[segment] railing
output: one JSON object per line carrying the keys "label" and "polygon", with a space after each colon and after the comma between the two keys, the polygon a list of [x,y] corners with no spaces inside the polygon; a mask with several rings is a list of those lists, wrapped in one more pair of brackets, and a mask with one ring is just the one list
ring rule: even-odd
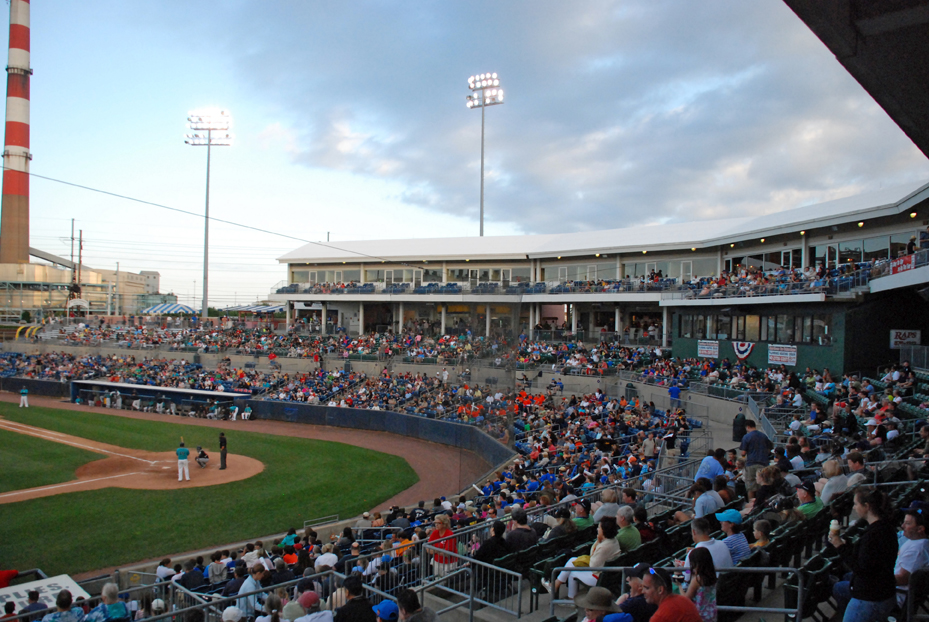
{"label": "railing", "polygon": [[766,392],[757,392],[746,389],[733,388],[718,384],[708,384],[700,382],[693,382],[689,384],[688,389],[694,393],[731,401],[747,402],[750,400],[762,401],[771,396]]}
{"label": "railing", "polygon": [[340,519],[338,514],[335,514],[307,520],[304,523],[304,529],[309,528],[317,527],[322,525],[331,523],[338,522]]}
{"label": "railing", "polygon": [[929,346],[905,345],[900,347],[900,363],[909,362],[915,368],[923,370],[929,369]]}
{"label": "railing", "polygon": [[[424,588],[441,583],[444,590],[461,597],[469,598],[481,605],[520,618],[523,612],[523,594],[522,577],[520,573],[483,562],[427,544],[423,548],[423,554],[421,559]],[[466,566],[470,572],[469,581],[464,585],[449,580],[447,576]],[[435,556],[452,561],[444,563],[434,562]]]}

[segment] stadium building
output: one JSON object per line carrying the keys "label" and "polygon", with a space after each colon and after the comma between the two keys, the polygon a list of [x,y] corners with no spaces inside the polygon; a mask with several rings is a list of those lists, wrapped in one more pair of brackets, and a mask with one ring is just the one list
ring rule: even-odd
{"label": "stadium building", "polygon": [[[917,344],[929,326],[926,284],[929,279],[929,183],[920,183],[803,207],[765,216],[643,226],[566,234],[363,241],[302,246],[278,259],[287,266],[288,281],[273,287],[270,299],[285,304],[289,318],[319,322],[321,332],[343,327],[347,332],[398,329],[401,323],[429,321],[442,334],[468,330],[477,336],[497,333],[546,338],[549,330],[591,342],[614,338],[669,347],[674,356],[736,359],[737,354],[759,367],[782,362],[795,367],[853,371],[873,361],[893,360],[900,343]],[[721,285],[717,277],[756,268],[767,275],[766,283]]]}

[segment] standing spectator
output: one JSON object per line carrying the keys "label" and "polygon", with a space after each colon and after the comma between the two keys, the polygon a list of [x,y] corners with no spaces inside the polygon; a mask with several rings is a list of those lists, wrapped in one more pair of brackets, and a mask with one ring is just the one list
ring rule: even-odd
{"label": "standing spectator", "polygon": [[829,541],[838,550],[847,566],[852,570],[850,580],[839,582],[834,587],[833,593],[839,603],[839,610],[847,602],[842,622],[872,622],[883,618],[890,613],[896,603],[896,582],[894,571],[898,548],[895,528],[889,519],[892,510],[886,496],[879,490],[869,487],[861,487],[854,494],[854,509],[868,524],[855,545],[850,546],[836,533],[830,533]]}
{"label": "standing spectator", "polygon": [[750,500],[754,498],[754,493],[758,486],[756,475],[759,470],[769,464],[771,451],[773,447],[771,440],[764,434],[757,430],[755,421],[748,419],[745,423],[747,431],[740,445],[740,451],[746,462],[744,479]]}
{"label": "standing spectator", "polygon": [[[451,529],[449,516],[445,514],[438,514],[434,520],[434,528],[428,537],[429,544],[436,547],[452,553],[457,553],[457,545],[455,540],[453,531]],[[435,554],[433,561],[435,574],[438,576],[444,576],[456,568],[456,558],[442,554]]]}

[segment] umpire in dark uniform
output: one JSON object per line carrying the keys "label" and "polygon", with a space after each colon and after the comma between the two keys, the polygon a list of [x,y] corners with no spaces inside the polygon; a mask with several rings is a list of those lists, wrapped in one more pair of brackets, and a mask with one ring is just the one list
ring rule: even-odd
{"label": "umpire in dark uniform", "polygon": [[221,459],[220,470],[226,469],[227,442],[227,439],[222,431],[219,436],[220,457]]}

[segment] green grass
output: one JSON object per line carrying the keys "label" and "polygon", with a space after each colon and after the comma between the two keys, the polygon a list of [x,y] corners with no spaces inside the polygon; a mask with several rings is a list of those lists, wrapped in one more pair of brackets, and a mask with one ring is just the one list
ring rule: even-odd
{"label": "green grass", "polygon": [[0,445],[3,449],[0,453],[0,493],[67,482],[75,479],[75,470],[86,463],[107,457],[104,455],[6,430],[0,430]]}
{"label": "green grass", "polygon": [[[0,557],[5,568],[40,568],[50,575],[65,573],[74,574],[200,548],[206,548],[284,531],[291,526],[301,528],[304,520],[331,514],[354,516],[418,482],[418,476],[403,458],[339,443],[226,430],[230,453],[247,455],[265,463],[265,471],[249,479],[213,487],[157,491],[145,491],[114,488],[65,494],[0,506]],[[22,411],[11,404],[0,403],[0,415],[7,419],[128,448],[156,451],[173,451],[182,434],[188,447],[200,445],[216,453],[218,429],[164,422],[135,420],[116,416],[34,407]]]}

